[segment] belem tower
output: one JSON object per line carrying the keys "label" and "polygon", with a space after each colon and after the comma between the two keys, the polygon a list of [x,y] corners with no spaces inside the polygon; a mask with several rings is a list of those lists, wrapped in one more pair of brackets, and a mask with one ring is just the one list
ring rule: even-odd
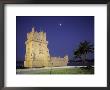
{"label": "belem tower", "polygon": [[68,60],[68,55],[65,55],[63,58],[59,57],[51,57],[49,53],[49,50],[47,46],[48,46],[48,41],[46,39],[46,33],[42,31],[40,32],[35,31],[35,29],[36,28],[32,27],[32,31],[28,33],[27,34],[27,40],[25,41],[26,49],[25,57],[24,66],[25,67],[31,68],[36,67],[43,67],[58,66],[67,66]]}

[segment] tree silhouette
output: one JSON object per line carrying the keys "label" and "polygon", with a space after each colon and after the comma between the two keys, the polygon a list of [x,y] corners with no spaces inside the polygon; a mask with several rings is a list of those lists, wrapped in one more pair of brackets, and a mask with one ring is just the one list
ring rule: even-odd
{"label": "tree silhouette", "polygon": [[88,43],[86,40],[84,42],[80,42],[78,49],[77,48],[74,52],[75,58],[79,58],[82,59],[83,63],[85,63],[87,58],[87,54],[90,53],[94,53],[94,48],[93,43],[92,45],[89,41]]}

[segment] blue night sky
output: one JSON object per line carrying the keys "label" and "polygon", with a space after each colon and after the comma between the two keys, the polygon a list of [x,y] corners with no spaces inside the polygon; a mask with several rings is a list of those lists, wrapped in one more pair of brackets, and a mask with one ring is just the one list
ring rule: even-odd
{"label": "blue night sky", "polygon": [[27,35],[27,33],[31,31],[33,26],[34,26],[37,32],[42,31],[46,32],[47,37],[47,41],[49,42],[48,46],[50,55],[53,56],[57,56],[64,57],[66,54],[70,56],[69,57],[70,59],[73,55],[73,50],[77,48],[80,42],[86,40],[90,42],[94,43],[94,16],[17,16],[16,19],[16,57],[17,61],[22,60],[24,60],[25,56],[25,43]]}

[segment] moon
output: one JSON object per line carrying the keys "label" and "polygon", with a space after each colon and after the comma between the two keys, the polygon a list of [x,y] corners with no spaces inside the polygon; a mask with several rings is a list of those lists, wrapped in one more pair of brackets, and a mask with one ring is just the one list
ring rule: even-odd
{"label": "moon", "polygon": [[61,22],[59,25],[60,26],[62,26]]}

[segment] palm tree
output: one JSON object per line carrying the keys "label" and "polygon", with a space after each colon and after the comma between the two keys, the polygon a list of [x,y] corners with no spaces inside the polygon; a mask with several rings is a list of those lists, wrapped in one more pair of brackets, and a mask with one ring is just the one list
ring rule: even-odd
{"label": "palm tree", "polygon": [[78,49],[74,51],[74,55],[76,59],[77,58],[81,59],[81,54],[79,50]]}
{"label": "palm tree", "polygon": [[92,45],[89,41],[88,43],[86,40],[84,42],[80,42],[79,48],[74,52],[75,57],[78,58],[82,58],[82,60],[85,64],[85,62],[87,58],[87,54],[89,53],[93,53],[94,51],[93,43]]}

